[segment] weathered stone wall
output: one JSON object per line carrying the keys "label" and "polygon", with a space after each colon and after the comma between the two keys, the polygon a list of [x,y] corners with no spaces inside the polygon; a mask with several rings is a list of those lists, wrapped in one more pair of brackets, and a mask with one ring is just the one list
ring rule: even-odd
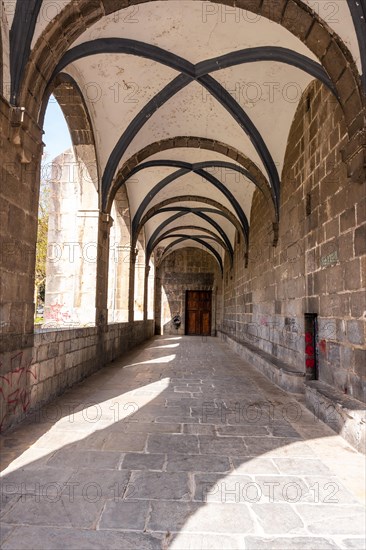
{"label": "weathered stone wall", "polygon": [[72,323],[76,326],[95,323],[96,266],[97,260],[97,224],[99,215],[98,206],[98,196],[92,181],[80,173],[80,163],[75,158],[74,153],[70,150],[63,153],[53,160],[51,177],[49,183],[49,214],[48,249],[46,271],[45,324],[54,327]]}
{"label": "weathered stone wall", "polygon": [[41,156],[41,131],[23,111],[13,108],[0,96],[0,149],[1,153],[0,186],[1,221],[0,226],[0,244],[1,266],[0,270],[1,290],[0,320],[1,326],[1,350],[17,350],[31,347],[34,319],[34,282],[39,186],[39,160]]}
{"label": "weathered stone wall", "polygon": [[366,401],[366,361],[365,338],[366,300],[366,202],[365,183],[356,183],[347,177],[347,167],[342,161],[342,152],[348,141],[341,107],[320,83],[313,83],[304,94],[295,117],[290,135],[282,178],[279,235],[278,247],[273,247],[272,211],[259,191],[255,192],[251,213],[249,267],[244,269],[244,244],[236,245],[234,268],[229,270],[227,261],[224,277],[224,310],[223,331],[238,341],[248,341],[301,371],[305,370],[304,313],[317,313],[319,326],[318,343],[319,379],[360,400]]}
{"label": "weathered stone wall", "polygon": [[113,220],[113,224],[111,228],[108,282],[108,322],[128,322],[128,303],[129,281],[130,255],[130,213],[127,195],[125,187],[121,187],[118,191],[111,212]]}
{"label": "weathered stone wall", "polygon": [[31,355],[21,352],[14,353],[10,352],[2,354],[0,394],[0,429],[3,430],[22,419],[29,413],[49,401],[69,387],[83,379],[132,348],[153,336],[154,332],[154,325],[153,321],[109,325],[104,327],[91,327],[79,329],[48,331],[40,332],[34,336],[34,346],[31,350]]}
{"label": "weathered stone wall", "polygon": [[[188,247],[174,251],[165,258],[157,270],[156,293],[156,330],[158,334],[185,335],[186,290],[203,290],[212,291],[212,335],[216,333],[217,323],[221,316],[220,309],[221,303],[218,297],[221,293],[222,279],[219,266],[213,256],[203,250],[196,248]],[[182,323],[178,331],[173,324],[171,319],[177,314],[181,315]]]}
{"label": "weathered stone wall", "polygon": [[147,309],[147,319],[154,319],[155,315],[155,295],[154,291],[155,287],[155,265],[152,260],[150,263],[150,269],[148,277],[147,292],[148,292]]}
{"label": "weathered stone wall", "polygon": [[143,319],[144,311],[144,292],[145,270],[145,240],[144,233],[142,230],[136,245],[137,252],[135,266],[134,291],[134,319],[139,320]]}

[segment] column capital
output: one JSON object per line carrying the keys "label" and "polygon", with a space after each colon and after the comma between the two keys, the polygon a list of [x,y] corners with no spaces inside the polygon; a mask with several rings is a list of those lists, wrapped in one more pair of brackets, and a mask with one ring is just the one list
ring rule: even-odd
{"label": "column capital", "polygon": [[279,238],[279,223],[277,222],[273,222],[272,226],[273,228],[273,247],[277,247],[278,242]]}
{"label": "column capital", "polygon": [[138,248],[132,248],[131,251],[131,260],[134,265],[136,263],[139,251]]}
{"label": "column capital", "polygon": [[111,215],[107,213],[101,212],[99,212],[99,218],[101,223],[107,225],[107,228],[110,229],[113,225],[114,221]]}
{"label": "column capital", "polygon": [[18,107],[9,105],[9,113],[8,117],[9,121],[9,132],[8,137],[13,144],[17,149],[19,162],[22,164],[29,164],[38,160],[42,152],[44,145],[42,141],[42,130],[38,124],[32,118],[24,107]]}

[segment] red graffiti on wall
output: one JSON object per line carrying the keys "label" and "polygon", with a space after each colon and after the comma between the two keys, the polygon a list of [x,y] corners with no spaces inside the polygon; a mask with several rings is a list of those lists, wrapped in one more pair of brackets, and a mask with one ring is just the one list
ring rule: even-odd
{"label": "red graffiti on wall", "polygon": [[[31,361],[27,364],[23,365],[24,352],[20,352],[10,358],[10,370],[4,375],[0,375],[0,390],[1,398],[6,402],[6,411],[0,422],[0,431],[1,431],[6,417],[15,412],[20,407],[24,413],[29,409],[30,403],[30,391],[29,384],[27,384],[27,378],[37,380],[37,375],[31,370]],[[3,365],[0,361],[0,368],[2,369]]]}
{"label": "red graffiti on wall", "polygon": [[65,308],[65,304],[60,304],[56,302],[56,303],[50,306],[50,311],[49,311],[47,316],[48,318],[57,322],[67,322],[71,320],[71,316],[69,311],[64,309]]}
{"label": "red graffiti on wall", "polygon": [[315,366],[315,354],[316,352],[313,343],[313,335],[310,331],[305,334],[305,339],[306,347],[305,345],[306,364],[306,368],[313,369]]}
{"label": "red graffiti on wall", "polygon": [[324,339],[320,341],[319,346],[320,351],[324,354],[326,354],[327,348],[327,344],[326,339],[325,341]]}

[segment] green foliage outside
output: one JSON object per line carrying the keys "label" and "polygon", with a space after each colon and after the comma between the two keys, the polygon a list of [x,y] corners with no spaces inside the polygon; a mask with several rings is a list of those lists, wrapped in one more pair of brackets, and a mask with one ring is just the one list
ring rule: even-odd
{"label": "green foliage outside", "polygon": [[47,251],[48,245],[49,204],[50,190],[49,181],[41,181],[38,220],[37,246],[36,251],[35,287],[35,323],[38,324],[43,322],[43,314],[37,313],[38,307],[44,304],[45,296],[46,272]]}

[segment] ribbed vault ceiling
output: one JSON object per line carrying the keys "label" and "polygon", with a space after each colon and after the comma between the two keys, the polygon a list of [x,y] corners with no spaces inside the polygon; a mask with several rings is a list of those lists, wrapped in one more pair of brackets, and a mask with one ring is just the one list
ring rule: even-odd
{"label": "ribbed vault ceiling", "polygon": [[[66,52],[57,62],[53,77],[61,72],[72,77],[83,95],[93,129],[100,182],[101,207],[108,208],[119,184],[127,186],[133,235],[143,227],[148,254],[156,247],[208,246],[211,253],[223,260],[226,253],[231,259],[237,230],[248,240],[252,200],[259,173],[267,188],[267,198],[273,202],[274,222],[278,217],[281,175],[290,128],[302,94],[313,79],[318,78],[336,94],[336,89],[314,53],[298,38],[283,26],[249,11],[201,1],[176,0],[140,3],[102,17],[83,32],[79,31]],[[342,0],[330,3],[305,1],[350,50],[361,74],[362,64],[358,36],[361,31],[356,23],[359,4]],[[226,153],[195,147],[170,148],[160,152],[155,149],[121,181],[118,172],[138,152],[156,142],[178,136],[192,136],[226,144]],[[29,0],[30,13],[39,14],[35,21],[28,13],[28,40],[32,47],[57,21],[61,11],[68,8],[69,0]],[[245,168],[228,150],[241,152],[256,168],[256,174]],[[14,2],[4,1],[10,27],[13,22]],[[13,25],[13,39],[20,30],[20,8]]]}

